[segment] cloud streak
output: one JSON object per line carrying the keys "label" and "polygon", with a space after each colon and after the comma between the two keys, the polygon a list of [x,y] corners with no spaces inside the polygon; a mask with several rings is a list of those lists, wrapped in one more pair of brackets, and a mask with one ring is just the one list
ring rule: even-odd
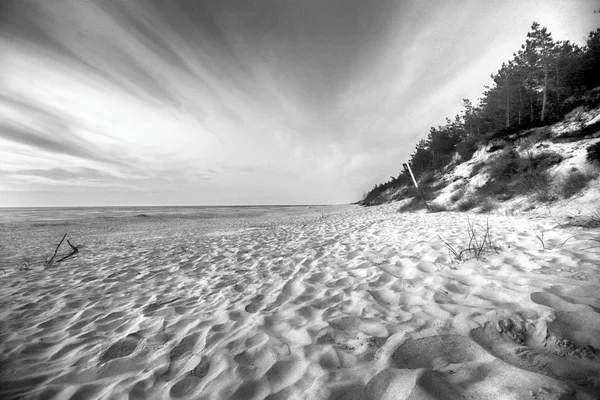
{"label": "cloud streak", "polygon": [[58,181],[73,180],[101,180],[111,177],[97,170],[89,168],[82,168],[76,172],[67,170],[63,168],[53,168],[51,169],[25,169],[12,172],[4,172],[8,175],[13,175],[36,176]]}
{"label": "cloud streak", "polygon": [[96,154],[95,152],[84,145],[70,142],[65,142],[58,140],[26,126],[15,123],[10,123],[0,122],[0,139],[2,139],[51,153],[68,155],[81,158],[87,160],[91,160],[105,162],[112,162],[111,160],[101,155]]}
{"label": "cloud streak", "polygon": [[[11,192],[5,205],[31,204],[28,192],[40,193],[40,205],[53,205],[52,189],[67,184],[76,204],[91,200],[73,185],[85,181],[86,191],[111,185],[123,195],[97,193],[96,200],[182,204],[347,202],[356,200],[365,189],[397,172],[399,167],[429,128],[457,112],[464,97],[475,99],[493,71],[518,48],[534,18],[547,25],[557,38],[577,40],[595,25],[587,3],[567,6],[558,1],[484,3],[472,0],[456,4],[439,1],[418,2],[345,0],[320,1],[230,0],[4,0],[0,17],[0,69],[6,78],[0,84],[0,138],[3,142],[0,169],[11,172],[10,182],[0,184]],[[127,200],[126,187],[149,195]]]}

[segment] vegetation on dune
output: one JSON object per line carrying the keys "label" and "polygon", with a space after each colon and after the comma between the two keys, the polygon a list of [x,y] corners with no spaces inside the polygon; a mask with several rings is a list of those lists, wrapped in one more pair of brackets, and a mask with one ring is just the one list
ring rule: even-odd
{"label": "vegetation on dune", "polygon": [[593,179],[593,175],[585,173],[580,171],[576,168],[572,168],[566,175],[562,176],[559,182],[557,189],[560,195],[565,198],[568,198],[578,193],[587,186],[588,182]]}
{"label": "vegetation on dune", "polygon": [[467,218],[467,231],[469,240],[468,244],[465,248],[461,249],[454,247],[441,237],[438,234],[438,237],[446,246],[449,249],[451,257],[454,261],[459,262],[466,261],[473,258],[478,260],[482,258],[485,253],[494,252],[498,253],[499,247],[494,245],[492,241],[490,232],[489,221],[487,221],[485,226],[478,226]]}
{"label": "vegetation on dune", "polygon": [[[585,46],[581,47],[568,41],[554,41],[547,29],[534,22],[524,43],[508,62],[503,63],[497,73],[491,75],[494,84],[486,89],[475,105],[469,99],[463,99],[464,110],[452,119],[446,117],[446,126],[431,127],[427,138],[420,140],[410,158],[410,164],[416,177],[424,188],[425,193],[431,193],[436,172],[445,172],[451,165],[469,160],[480,146],[493,142],[520,140],[525,148],[532,140],[539,141],[549,136],[546,128],[540,128],[555,123],[576,107],[592,108],[600,105],[600,41],[600,28],[590,33]],[[511,197],[520,191],[539,191],[549,185],[549,177],[545,171],[551,166],[562,160],[557,153],[523,157],[514,151],[497,158],[498,165],[491,165],[490,174],[497,187],[484,187],[478,196],[499,195],[505,193],[504,197]],[[401,187],[411,185],[411,176],[404,169],[399,175],[384,183],[377,185],[369,192],[364,194],[361,204],[371,205],[406,197]],[[596,132],[600,127],[600,122],[582,128],[570,136],[575,139],[582,138]],[[588,147],[588,162],[600,161],[600,143]],[[463,199],[457,208],[468,209],[475,207],[474,200]],[[519,174],[521,183],[517,185],[509,182],[511,177]],[[398,187],[388,200],[380,195]],[[503,150],[503,145],[490,146],[489,152]],[[483,164],[473,169],[472,176],[484,168]],[[517,133],[525,130],[526,134],[521,137]]]}
{"label": "vegetation on dune", "polygon": [[587,161],[590,163],[600,163],[600,142],[597,142],[587,148]]}
{"label": "vegetation on dune", "polygon": [[547,192],[551,181],[548,168],[555,164],[559,163],[564,159],[559,154],[552,152],[543,152],[535,155],[529,154],[525,157],[520,156],[516,151],[512,150],[502,152],[490,167],[489,172],[490,180],[477,191],[481,194],[500,196],[500,200],[507,200],[517,195],[538,192]]}

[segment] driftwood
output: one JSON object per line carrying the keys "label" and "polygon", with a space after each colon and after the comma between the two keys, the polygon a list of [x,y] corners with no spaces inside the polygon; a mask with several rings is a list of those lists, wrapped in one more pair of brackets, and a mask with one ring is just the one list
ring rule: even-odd
{"label": "driftwood", "polygon": [[[79,253],[79,251],[77,247],[71,244],[69,240],[67,240],[68,245],[71,247],[71,252],[67,255],[62,257],[58,260],[55,262],[57,263],[61,262],[73,256],[78,253]],[[49,267],[52,263],[57,254],[59,249],[61,245],[64,241],[67,235],[68,234],[65,234],[57,245],[53,255],[46,263],[46,266]]]}
{"label": "driftwood", "polygon": [[47,266],[51,265],[52,262],[56,256],[58,251],[60,247],[67,235],[66,232],[65,234],[57,246],[55,250],[53,255],[46,263]]}
{"label": "driftwood", "polygon": [[69,254],[56,261],[58,263],[63,261],[79,253],[79,251],[77,247],[72,245],[68,239],[67,241],[68,245],[70,246],[72,250],[71,251]]}

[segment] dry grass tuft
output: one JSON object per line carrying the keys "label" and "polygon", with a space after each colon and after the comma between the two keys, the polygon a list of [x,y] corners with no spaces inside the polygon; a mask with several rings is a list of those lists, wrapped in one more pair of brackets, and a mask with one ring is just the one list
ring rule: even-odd
{"label": "dry grass tuft", "polygon": [[436,202],[433,202],[429,203],[430,212],[435,213],[448,211],[448,208],[444,205]]}
{"label": "dry grass tuft", "polygon": [[[489,226],[489,220],[486,220],[486,224],[485,227],[477,226],[468,219],[467,220],[467,231],[469,238],[469,242],[466,248],[462,249],[456,249],[438,235],[438,237],[448,248],[451,254],[451,257],[460,262],[473,258],[478,260],[487,252],[493,251],[497,253],[499,248],[492,243]],[[482,233],[479,229],[483,229]]]}
{"label": "dry grass tuft", "polygon": [[481,202],[480,201],[479,212],[482,213],[488,213],[492,211],[497,207],[495,203],[489,198],[483,198]]}
{"label": "dry grass tuft", "polygon": [[600,228],[600,210],[595,210],[591,215],[583,216],[576,216],[572,217],[570,221],[562,226],[569,227],[569,226],[574,227],[579,227],[595,229],[596,228]]}
{"label": "dry grass tuft", "polygon": [[452,194],[450,197],[450,201],[454,203],[463,198],[465,193],[463,189],[460,189],[456,191],[452,193]]}
{"label": "dry grass tuft", "polygon": [[569,198],[582,191],[594,177],[592,174],[585,173],[573,167],[567,174],[558,179],[557,190],[558,194],[565,198]]}
{"label": "dry grass tuft", "polygon": [[590,145],[587,149],[587,154],[586,158],[587,162],[592,164],[595,163],[600,163],[600,141],[599,141],[594,144]]}
{"label": "dry grass tuft", "polygon": [[474,165],[473,166],[470,175],[471,178],[478,174],[483,168],[486,164],[485,163],[480,161]]}
{"label": "dry grass tuft", "polygon": [[413,198],[401,205],[397,211],[400,213],[409,212],[418,210],[426,208],[425,207],[423,203],[418,196],[413,197]]}
{"label": "dry grass tuft", "polygon": [[418,183],[419,181],[419,186],[424,187],[426,187],[435,182],[435,173],[432,171],[425,171],[419,178]]}
{"label": "dry grass tuft", "polygon": [[461,211],[462,212],[468,211],[478,206],[479,202],[477,196],[469,195],[467,197],[463,197],[463,198],[456,206],[457,210]]}

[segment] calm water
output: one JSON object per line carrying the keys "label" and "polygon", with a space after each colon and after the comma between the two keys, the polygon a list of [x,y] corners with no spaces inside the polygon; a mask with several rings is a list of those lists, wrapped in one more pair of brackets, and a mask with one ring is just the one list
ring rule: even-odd
{"label": "calm water", "polygon": [[284,212],[300,212],[320,208],[325,208],[329,206],[177,206],[141,207],[62,207],[40,208],[0,208],[0,223],[24,221],[52,221],[97,218],[113,218],[143,216],[154,217],[163,217],[216,218],[256,215]]}

